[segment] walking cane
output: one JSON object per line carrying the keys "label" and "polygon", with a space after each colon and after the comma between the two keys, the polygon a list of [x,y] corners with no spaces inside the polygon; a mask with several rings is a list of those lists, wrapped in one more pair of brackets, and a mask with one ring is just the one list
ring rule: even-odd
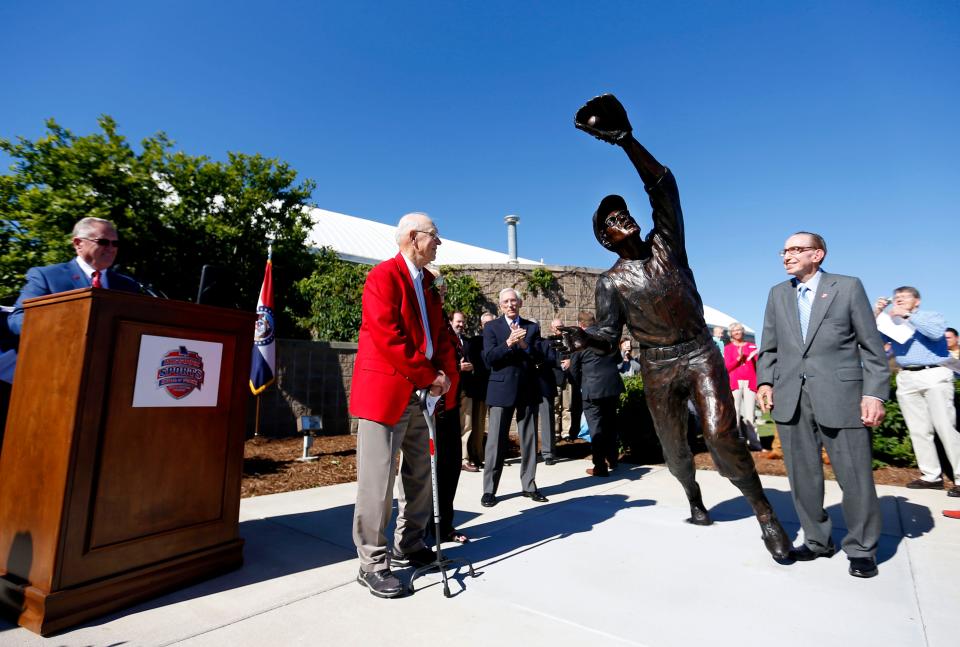
{"label": "walking cane", "polygon": [[410,593],[414,592],[413,581],[418,577],[429,572],[439,569],[442,575],[444,597],[451,597],[446,569],[450,565],[455,564],[468,566],[470,577],[476,577],[472,563],[464,559],[448,558],[443,557],[441,545],[440,517],[437,476],[436,441],[436,429],[434,416],[429,413],[427,405],[428,390],[423,388],[420,392],[420,407],[427,424],[429,435],[429,447],[433,508],[434,526],[436,541],[436,557],[434,562],[427,564],[416,569],[411,577],[409,588]]}

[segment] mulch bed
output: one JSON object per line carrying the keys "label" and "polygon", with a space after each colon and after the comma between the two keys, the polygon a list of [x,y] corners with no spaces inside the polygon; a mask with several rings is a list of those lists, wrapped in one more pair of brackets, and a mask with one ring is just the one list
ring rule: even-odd
{"label": "mulch bed", "polygon": [[[306,462],[297,461],[303,454],[303,437],[283,438],[256,437],[246,441],[241,496],[247,497],[291,491],[356,481],[356,438],[350,435],[316,437],[308,455],[318,457],[316,461]],[[919,475],[915,468],[886,467],[874,471],[875,483],[902,486]],[[752,454],[760,474],[786,476],[783,460],[767,457],[768,451]],[[590,453],[590,445],[584,441],[563,441],[558,442],[557,451],[559,456],[567,458],[586,458]],[[694,455],[698,469],[715,469],[708,453],[702,452]],[[826,478],[833,479],[833,470],[827,465],[825,469]],[[518,456],[518,448],[514,445],[511,453]]]}

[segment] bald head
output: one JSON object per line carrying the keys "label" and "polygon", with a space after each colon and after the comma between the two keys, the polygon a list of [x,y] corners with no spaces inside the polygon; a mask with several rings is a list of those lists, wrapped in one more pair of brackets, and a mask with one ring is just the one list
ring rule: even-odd
{"label": "bald head", "polygon": [[432,220],[427,214],[419,212],[413,212],[404,215],[398,223],[395,234],[395,238],[401,253],[417,267],[422,268],[436,259],[437,248],[441,243],[438,231]]}

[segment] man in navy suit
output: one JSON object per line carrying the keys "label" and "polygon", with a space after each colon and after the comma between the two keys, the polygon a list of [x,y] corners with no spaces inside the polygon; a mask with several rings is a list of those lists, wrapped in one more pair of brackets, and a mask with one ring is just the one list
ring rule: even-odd
{"label": "man in navy suit", "polygon": [[109,220],[88,216],[75,223],[72,234],[72,243],[77,257],[66,263],[30,268],[26,275],[27,281],[21,292],[7,321],[8,328],[15,335],[20,335],[24,317],[23,302],[28,299],[93,286],[137,293],[141,291],[138,283],[132,279],[109,269],[115,261],[119,244],[116,228]]}
{"label": "man in navy suit", "polygon": [[[585,472],[592,477],[605,477],[617,466],[619,455],[616,435],[617,411],[620,395],[625,389],[619,370],[620,354],[612,348],[605,353],[595,348],[587,348],[571,355],[570,371],[581,386],[583,412],[587,420],[591,438],[593,467]],[[598,335],[595,316],[592,312],[582,311],[578,314],[578,326],[589,334]]]}
{"label": "man in navy suit", "polygon": [[520,317],[519,312],[522,302],[516,291],[507,287],[499,293],[499,306],[504,316],[488,323],[483,329],[483,360],[490,370],[486,401],[490,410],[489,431],[486,444],[481,506],[494,507],[507,446],[511,419],[516,415],[519,433],[521,453],[521,475],[522,495],[538,502],[547,502],[546,498],[540,493],[535,484],[538,410],[541,397],[536,364],[546,360],[538,324]]}

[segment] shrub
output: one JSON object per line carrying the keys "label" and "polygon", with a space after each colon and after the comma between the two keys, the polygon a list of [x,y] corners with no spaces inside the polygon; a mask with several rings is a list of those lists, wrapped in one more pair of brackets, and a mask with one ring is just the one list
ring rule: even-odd
{"label": "shrub", "polygon": [[877,427],[872,430],[873,465],[874,469],[890,465],[906,467],[915,467],[916,463],[907,427],[896,399],[896,388],[895,374],[890,378],[890,396],[884,405],[886,413],[883,422]]}
{"label": "shrub", "polygon": [[641,375],[624,378],[625,392],[620,395],[617,419],[617,426],[619,434],[620,450],[631,455],[634,461],[644,463],[659,463],[663,461],[662,450],[654,428],[647,404]]}
{"label": "shrub", "polygon": [[297,318],[297,323],[304,329],[310,331],[313,340],[338,341],[357,341],[361,319],[361,305],[364,282],[371,266],[341,260],[331,248],[321,248],[314,257],[315,268],[310,276],[297,282],[296,286],[301,295],[309,304],[309,316]]}
{"label": "shrub", "polygon": [[475,320],[481,313],[484,302],[484,296],[482,288],[476,278],[469,274],[463,273],[449,266],[441,266],[440,271],[446,284],[446,293],[444,301],[444,311],[448,316],[456,311],[462,312],[469,320]]}

